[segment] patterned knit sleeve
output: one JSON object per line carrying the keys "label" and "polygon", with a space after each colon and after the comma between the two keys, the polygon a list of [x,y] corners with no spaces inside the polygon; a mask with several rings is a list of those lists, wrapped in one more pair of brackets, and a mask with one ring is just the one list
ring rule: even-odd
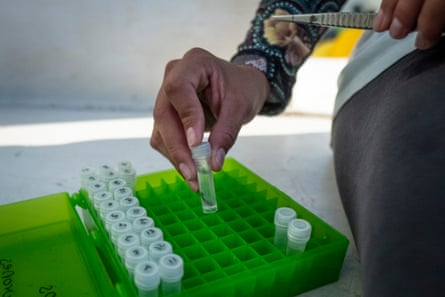
{"label": "patterned knit sleeve", "polygon": [[278,22],[271,19],[271,15],[294,14],[339,11],[345,0],[294,0],[290,1],[276,0],[262,0],[249,29],[246,38],[239,47],[237,52],[232,58],[232,63],[243,64],[250,64],[264,72],[270,84],[270,93],[260,113],[271,115],[280,113],[285,109],[291,97],[293,87],[295,83],[297,71],[312,51],[316,43],[324,32],[326,28],[308,25],[302,25],[289,22]]}

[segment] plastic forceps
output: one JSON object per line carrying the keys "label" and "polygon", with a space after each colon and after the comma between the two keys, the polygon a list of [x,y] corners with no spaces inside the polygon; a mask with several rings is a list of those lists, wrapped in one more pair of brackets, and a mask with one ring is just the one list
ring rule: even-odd
{"label": "plastic forceps", "polygon": [[340,27],[344,28],[365,29],[369,30],[373,28],[373,24],[376,13],[366,13],[344,12],[338,12],[334,13],[324,13],[304,14],[282,15],[278,15],[272,16],[272,19],[279,21],[283,21],[315,25],[329,27]]}

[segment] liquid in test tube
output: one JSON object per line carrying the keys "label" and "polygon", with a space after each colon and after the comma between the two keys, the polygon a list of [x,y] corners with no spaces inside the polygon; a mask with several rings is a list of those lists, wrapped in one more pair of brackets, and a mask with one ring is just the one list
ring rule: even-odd
{"label": "liquid in test tube", "polygon": [[196,166],[200,193],[202,203],[203,213],[211,213],[216,212],[218,208],[217,205],[214,183],[212,172],[210,164],[210,158],[211,150],[210,143],[204,142],[199,145],[191,148],[193,158]]}
{"label": "liquid in test tube", "polygon": [[158,265],[152,261],[147,260],[141,262],[137,264],[134,270],[134,276],[135,284],[138,290],[138,297],[158,297],[158,289],[160,282],[160,277]]}
{"label": "liquid in test tube", "polygon": [[162,256],[159,260],[159,271],[161,278],[162,295],[165,296],[179,293],[181,290],[181,280],[184,274],[183,263],[183,259],[179,256],[175,254],[170,254]]}

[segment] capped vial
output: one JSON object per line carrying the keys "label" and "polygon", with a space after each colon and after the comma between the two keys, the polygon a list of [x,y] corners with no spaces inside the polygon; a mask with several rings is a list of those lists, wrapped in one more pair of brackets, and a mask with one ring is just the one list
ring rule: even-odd
{"label": "capped vial", "polygon": [[129,248],[125,251],[124,260],[125,262],[125,266],[131,278],[133,278],[134,274],[134,269],[136,265],[142,261],[149,260],[148,257],[148,252],[146,248],[141,246],[135,246],[130,248]]}
{"label": "capped vial", "polygon": [[134,232],[138,232],[139,233],[144,230],[150,227],[152,227],[154,226],[154,222],[152,218],[145,216],[141,216],[143,217],[136,218],[133,222],[133,228]]}
{"label": "capped vial", "polygon": [[115,210],[110,212],[105,216],[105,225],[106,229],[110,232],[111,230],[111,226],[115,223],[126,220],[126,216],[124,212],[120,210]]}
{"label": "capped vial", "polygon": [[94,178],[94,182],[98,182],[98,178],[96,177],[94,168],[90,167],[83,167],[80,172],[81,186],[83,189],[87,189],[88,184],[90,183],[89,179],[91,176],[93,180]]}
{"label": "capped vial", "polygon": [[132,230],[132,224],[129,222],[124,220],[114,223],[111,227],[111,237],[112,241],[115,245],[117,244],[117,240],[120,235],[130,233],[134,230]]}
{"label": "capped vial", "polygon": [[136,173],[135,169],[131,168],[126,168],[124,169],[119,171],[118,176],[126,181],[127,185],[131,188],[134,188],[136,181]]}
{"label": "capped vial", "polygon": [[105,174],[99,175],[100,179],[107,185],[108,188],[110,181],[111,181],[117,178],[118,178],[117,173],[114,171],[111,171],[107,172],[103,173]]}
{"label": "capped vial", "polygon": [[105,219],[106,216],[109,212],[114,211],[119,209],[119,205],[117,201],[113,200],[109,200],[102,202],[99,206],[99,212],[102,219]]}
{"label": "capped vial", "polygon": [[212,213],[217,211],[217,204],[213,177],[211,168],[210,163],[210,158],[211,150],[210,143],[204,142],[199,145],[191,148],[192,156],[194,160],[196,166],[198,179],[199,188],[203,211],[205,213]]}
{"label": "capped vial", "polygon": [[287,245],[287,234],[288,226],[291,220],[295,219],[297,214],[292,208],[286,207],[281,207],[276,210],[274,218],[275,229],[274,242],[275,246],[284,251]]}
{"label": "capped vial", "polygon": [[88,184],[87,192],[91,200],[94,200],[94,198],[93,198],[96,193],[105,191],[107,190],[106,185],[105,183],[99,181],[97,182],[96,182]]}
{"label": "capped vial", "polygon": [[139,206],[139,201],[136,197],[132,196],[128,196],[128,197],[123,198],[119,200],[120,209],[121,209],[126,212],[129,208],[137,206]]}
{"label": "capped vial", "polygon": [[113,193],[114,197],[114,199],[118,201],[124,198],[131,196],[133,196],[133,192],[131,188],[127,186],[123,186],[125,187],[120,187],[115,189]]}
{"label": "capped vial", "polygon": [[158,265],[152,261],[147,260],[139,263],[135,266],[134,273],[134,278],[135,284],[138,290],[138,297],[158,297],[158,289],[160,282],[160,277]]}
{"label": "capped vial", "polygon": [[291,255],[297,253],[305,251],[306,245],[310,238],[312,229],[311,224],[307,221],[303,219],[293,219],[289,224],[287,234],[288,238],[287,255]]}
{"label": "capped vial", "polygon": [[127,217],[128,220],[133,221],[138,218],[141,217],[145,217],[147,214],[147,212],[145,208],[141,206],[135,206],[129,208],[126,213]]}
{"label": "capped vial", "polygon": [[82,181],[81,182],[81,187],[87,191],[88,193],[89,189],[89,186],[92,184],[97,183],[102,181],[95,175],[87,175],[89,176],[85,176],[81,177]]}
{"label": "capped vial", "polygon": [[164,240],[159,240],[161,241],[156,241],[150,244],[148,249],[149,253],[150,259],[156,262],[163,256],[172,253],[172,246],[169,242]]}
{"label": "capped vial", "polygon": [[140,236],[135,233],[126,233],[128,234],[123,234],[118,237],[117,243],[118,253],[121,257],[123,259],[124,259],[126,250],[133,247],[141,245],[140,244]]}
{"label": "capped vial", "polygon": [[156,227],[150,227],[141,231],[141,245],[147,248],[149,248],[150,244],[157,241],[163,240],[163,234],[162,230]]}
{"label": "capped vial", "polygon": [[162,295],[165,296],[178,293],[181,291],[181,280],[184,274],[184,266],[183,259],[179,255],[173,254],[163,255],[159,260],[159,271],[161,278]]}
{"label": "capped vial", "polygon": [[101,202],[108,201],[113,199],[113,197],[111,193],[107,191],[102,191],[95,193],[93,197],[94,205],[95,209],[99,210]]}
{"label": "capped vial", "polygon": [[126,169],[132,169],[133,167],[131,162],[126,160],[124,160],[117,163],[117,169],[118,173]]}
{"label": "capped vial", "polygon": [[108,174],[110,172],[114,172],[114,171],[113,167],[107,164],[103,164],[99,166],[97,170],[97,174],[100,178],[101,177]]}
{"label": "capped vial", "polygon": [[108,192],[109,190],[112,194],[118,188],[126,186],[126,181],[120,178],[115,178],[111,180],[110,180],[108,184]]}

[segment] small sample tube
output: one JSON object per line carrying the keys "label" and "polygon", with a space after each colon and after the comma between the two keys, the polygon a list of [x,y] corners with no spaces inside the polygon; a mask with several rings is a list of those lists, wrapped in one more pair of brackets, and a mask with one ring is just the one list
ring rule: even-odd
{"label": "small sample tube", "polygon": [[114,195],[114,199],[118,201],[124,198],[131,196],[133,196],[133,192],[131,188],[127,186],[123,186],[125,187],[120,187],[114,190],[113,195]]}
{"label": "small sample tube", "polygon": [[108,184],[108,191],[112,193],[118,188],[126,186],[126,181],[120,178],[115,178],[111,180],[110,180]]}
{"label": "small sample tube", "polygon": [[110,172],[114,172],[114,171],[113,167],[107,164],[103,164],[99,166],[97,170],[97,174],[100,178],[101,177],[108,174]]}
{"label": "small sample tube", "polygon": [[141,245],[140,244],[140,237],[135,233],[126,233],[128,234],[123,234],[118,237],[117,244],[118,253],[123,260],[125,256],[125,252],[130,248]]}
{"label": "small sample tube", "polygon": [[308,221],[301,219],[293,219],[289,224],[287,233],[288,239],[287,251],[287,255],[291,255],[305,251],[306,245],[310,238],[312,229],[311,225]]}
{"label": "small sample tube", "polygon": [[111,227],[111,237],[112,241],[115,245],[117,244],[117,240],[120,235],[130,233],[133,231],[132,228],[132,224],[129,222],[125,220],[114,223]]}
{"label": "small sample tube", "polygon": [[171,254],[173,251],[172,245],[167,241],[163,240],[159,240],[161,241],[156,241],[150,244],[149,247],[149,256],[152,261],[158,262],[161,257],[168,254]]}
{"label": "small sample tube", "polygon": [[132,207],[139,206],[139,201],[136,197],[132,196],[128,196],[119,200],[120,209],[126,212],[127,212],[128,209]]}
{"label": "small sample tube", "polygon": [[191,148],[192,156],[194,160],[196,166],[200,193],[202,203],[203,213],[211,213],[216,212],[218,208],[217,205],[215,190],[213,177],[210,162],[210,158],[211,150],[210,143],[204,142],[199,145]]}
{"label": "small sample tube", "polygon": [[147,248],[148,249],[151,243],[158,241],[163,240],[163,234],[162,230],[156,227],[150,227],[143,230],[140,235],[141,237],[141,245]]}
{"label": "small sample tube", "polygon": [[286,250],[287,244],[287,232],[290,221],[296,218],[296,212],[292,208],[286,207],[279,207],[275,212],[274,221],[275,227],[274,242],[275,246],[284,251]]}
{"label": "small sample tube", "polygon": [[124,212],[120,210],[116,210],[109,212],[105,217],[105,226],[109,233],[111,230],[111,226],[116,223],[122,221],[126,220],[126,216]]}
{"label": "small sample tube", "polygon": [[100,181],[97,182],[96,182],[88,184],[88,188],[87,191],[90,198],[90,200],[94,200],[94,195],[99,192],[107,191],[106,184]]}
{"label": "small sample tube", "polygon": [[135,284],[138,290],[138,297],[158,297],[158,289],[160,282],[160,277],[158,265],[152,261],[147,260],[139,263],[135,266],[134,273],[134,278]]}
{"label": "small sample tube", "polygon": [[124,168],[118,172],[118,176],[126,181],[127,185],[132,188],[134,188],[136,181],[136,173],[135,169],[131,168]]}
{"label": "small sample tube", "polygon": [[114,211],[119,209],[119,204],[117,201],[113,200],[109,200],[102,202],[99,206],[99,212],[102,219],[105,219],[106,216],[109,212]]}
{"label": "small sample tube", "polygon": [[128,248],[125,252],[124,258],[125,264],[125,266],[130,276],[131,279],[132,277],[133,279],[135,266],[142,261],[149,260],[148,257],[148,252],[146,248],[141,246],[133,246],[135,247]]}
{"label": "small sample tube", "polygon": [[134,232],[138,232],[139,233],[144,230],[150,227],[152,227],[154,226],[154,222],[152,218],[145,216],[137,218],[133,221],[133,228]]}
{"label": "small sample tube", "polygon": [[183,259],[179,255],[173,254],[163,255],[159,260],[159,271],[161,279],[161,283],[162,293],[163,296],[180,293],[181,289],[181,280],[184,274],[184,266]]}
{"label": "small sample tube", "polygon": [[118,173],[119,173],[124,170],[127,169],[132,169],[133,167],[131,162],[126,160],[123,160],[117,163],[117,169]]}
{"label": "small sample tube", "polygon": [[87,189],[89,183],[98,181],[98,178],[96,177],[94,168],[90,167],[83,167],[80,172],[81,184],[81,188],[86,189]]}
{"label": "small sample tube", "polygon": [[140,217],[145,217],[147,214],[147,212],[145,208],[141,206],[132,206],[134,207],[130,207],[126,212],[127,219],[131,221],[132,222],[136,219]]}

